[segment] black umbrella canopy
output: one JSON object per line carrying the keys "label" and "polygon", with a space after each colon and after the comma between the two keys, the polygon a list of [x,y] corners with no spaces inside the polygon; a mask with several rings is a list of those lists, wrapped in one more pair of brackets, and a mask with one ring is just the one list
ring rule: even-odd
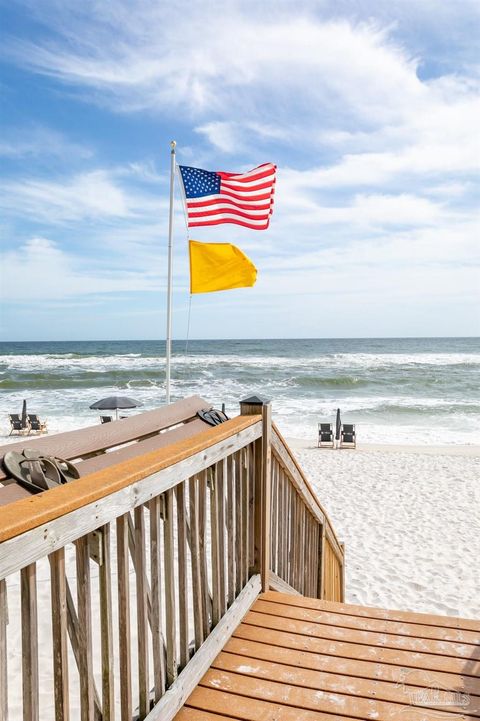
{"label": "black umbrella canopy", "polygon": [[335,436],[336,440],[339,440],[340,438],[341,424],[340,409],[337,409],[336,416],[336,431]]}
{"label": "black umbrella canopy", "polygon": [[127,409],[141,406],[142,403],[129,397],[119,396],[111,396],[97,401],[88,407],[91,409],[108,410]]}

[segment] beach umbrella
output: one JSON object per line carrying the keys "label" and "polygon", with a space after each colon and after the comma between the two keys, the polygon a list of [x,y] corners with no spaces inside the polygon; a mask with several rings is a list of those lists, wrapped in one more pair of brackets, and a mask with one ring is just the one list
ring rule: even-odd
{"label": "beach umbrella", "polygon": [[98,401],[89,406],[90,409],[107,410],[116,410],[116,418],[118,421],[118,409],[131,409],[142,405],[142,403],[129,397],[119,396],[111,396]]}
{"label": "beach umbrella", "polygon": [[335,438],[338,442],[339,438],[340,440],[341,424],[340,410],[338,407],[336,414],[336,427]]}
{"label": "beach umbrella", "polygon": [[22,424],[22,428],[27,428],[27,402],[25,398],[23,401],[21,419]]}

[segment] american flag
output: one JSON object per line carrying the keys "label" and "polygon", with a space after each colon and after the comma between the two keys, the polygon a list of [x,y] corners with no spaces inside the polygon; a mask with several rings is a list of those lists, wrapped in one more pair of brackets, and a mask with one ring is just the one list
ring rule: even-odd
{"label": "american flag", "polygon": [[273,208],[273,199],[276,176],[276,165],[267,162],[246,173],[213,172],[186,166],[179,166],[185,194],[189,227],[204,226],[226,223],[234,223],[248,228],[262,230],[268,228]]}

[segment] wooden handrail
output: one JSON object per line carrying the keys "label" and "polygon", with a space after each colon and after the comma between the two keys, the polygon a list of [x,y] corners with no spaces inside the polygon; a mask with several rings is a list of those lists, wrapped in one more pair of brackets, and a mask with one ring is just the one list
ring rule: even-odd
{"label": "wooden handrail", "polygon": [[15,502],[0,508],[0,543],[16,537],[28,531],[116,492],[181,461],[197,454],[261,421],[261,416],[238,416],[218,426],[210,428],[187,440],[179,441],[169,446],[112,466],[51,490]]}

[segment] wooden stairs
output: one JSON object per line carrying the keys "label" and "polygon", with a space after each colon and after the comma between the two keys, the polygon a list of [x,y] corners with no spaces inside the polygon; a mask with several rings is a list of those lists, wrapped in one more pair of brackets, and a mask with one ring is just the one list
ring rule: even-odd
{"label": "wooden stairs", "polygon": [[259,596],[176,717],[176,721],[323,721],[355,719],[385,721],[437,721],[480,718],[480,621],[363,607],[267,591]]}

